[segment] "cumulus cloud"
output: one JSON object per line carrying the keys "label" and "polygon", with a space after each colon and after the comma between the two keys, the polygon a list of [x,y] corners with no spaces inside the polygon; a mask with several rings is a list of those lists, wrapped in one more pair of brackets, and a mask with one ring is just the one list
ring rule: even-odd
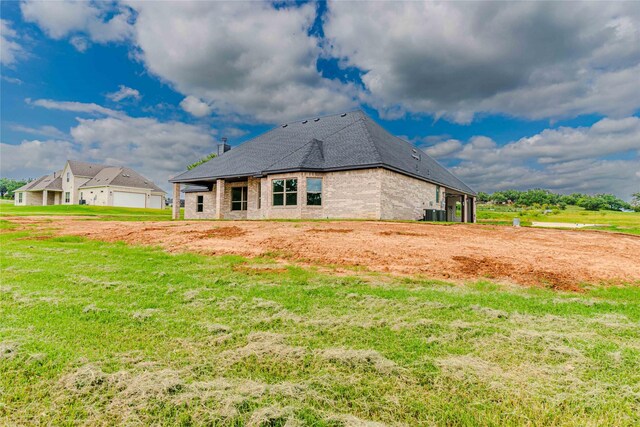
{"label": "cumulus cloud", "polygon": [[513,188],[524,189],[534,187],[542,187],[564,192],[582,191],[591,193],[604,192],[613,193],[627,199],[632,192],[638,191],[640,171],[640,117],[629,117],[621,119],[603,119],[588,127],[547,129],[535,135],[517,140],[501,146],[489,137],[475,136],[465,143],[455,140],[436,142],[424,147],[424,151],[451,166],[453,171],[471,185],[482,191],[493,191]]}
{"label": "cumulus cloud", "polygon": [[191,114],[196,117],[202,117],[210,115],[214,109],[210,105],[196,97],[191,95],[186,97],[181,101],[180,106],[183,110]]}
{"label": "cumulus cloud", "polygon": [[356,94],[353,87],[323,77],[317,69],[316,63],[321,51],[318,39],[308,33],[316,16],[316,6],[312,4],[299,5],[289,4],[276,6],[266,2],[186,2],[177,7],[172,3],[129,2],[129,6],[137,12],[135,27],[135,41],[139,49],[138,56],[151,73],[172,84],[176,90],[187,96],[182,107],[201,115],[207,115],[209,110],[222,115],[237,115],[268,122],[277,122],[299,117],[354,108]]}
{"label": "cumulus cloud", "polygon": [[24,140],[18,144],[14,144],[0,143],[0,152],[3,154],[0,157],[0,165],[2,170],[3,176],[19,179],[28,178],[37,178],[45,174],[58,170],[64,166],[64,162],[69,158],[80,158],[78,148],[71,141],[50,139],[48,140]]}
{"label": "cumulus cloud", "polygon": [[121,85],[119,85],[119,90],[115,92],[107,94],[106,97],[111,100],[115,102],[119,102],[125,99],[130,98],[134,100],[138,100],[141,99],[141,95],[139,91],[135,89]]}
{"label": "cumulus cloud", "polygon": [[18,36],[16,31],[12,29],[11,22],[0,18],[0,64],[6,66],[10,66],[16,63],[19,58],[24,54],[24,51],[17,41]]}
{"label": "cumulus cloud", "polygon": [[50,37],[56,39],[63,39],[71,36],[70,42],[81,52],[87,49],[90,41],[98,43],[119,42],[129,39],[132,33],[132,15],[129,8],[108,2],[64,0],[57,1],[22,1],[21,6],[22,15],[25,21],[35,23]]}
{"label": "cumulus cloud", "polygon": [[329,54],[339,58],[343,66],[355,67],[363,72],[362,80],[366,89],[365,100],[395,118],[405,112],[425,113],[464,123],[470,122],[477,112],[504,113],[535,119],[564,117],[587,113],[597,113],[619,117],[630,115],[640,107],[640,8],[633,2],[585,3],[537,2],[446,2],[331,2],[324,26]]}
{"label": "cumulus cloud", "polygon": [[130,166],[168,191],[169,186],[167,180],[172,176],[184,170],[186,165],[215,150],[214,136],[217,132],[205,126],[188,124],[176,121],[163,121],[147,117],[132,117],[122,113],[112,115],[113,111],[95,104],[46,100],[37,100],[30,103],[36,106],[93,115],[98,117],[77,117],[77,124],[70,129],[68,139],[32,140],[25,140],[18,144],[2,144],[2,171],[9,176],[22,177],[26,174],[30,176],[38,176],[61,167],[67,158],[79,159],[120,166]]}

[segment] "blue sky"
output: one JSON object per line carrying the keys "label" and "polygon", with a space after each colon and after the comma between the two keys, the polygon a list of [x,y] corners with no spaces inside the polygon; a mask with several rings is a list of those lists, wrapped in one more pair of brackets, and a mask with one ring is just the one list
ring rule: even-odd
{"label": "blue sky", "polygon": [[19,178],[39,176],[62,166],[66,157],[133,167],[167,189],[167,179],[210,151],[223,135],[234,146],[282,122],[361,108],[394,134],[406,138],[449,167],[477,191],[539,187],[565,192],[612,192],[626,199],[640,187],[640,7],[633,3],[536,3],[278,3],[240,3],[67,2],[1,2],[2,43],[0,147],[2,175]]}

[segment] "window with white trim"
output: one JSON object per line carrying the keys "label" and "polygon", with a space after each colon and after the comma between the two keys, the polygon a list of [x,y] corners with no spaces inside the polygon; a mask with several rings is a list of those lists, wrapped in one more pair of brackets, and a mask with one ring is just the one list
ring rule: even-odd
{"label": "window with white trim", "polygon": [[67,172],[66,175],[66,182],[70,182],[70,172]]}
{"label": "window with white trim", "polygon": [[23,193],[21,192],[19,193],[18,194],[18,203],[22,203],[23,199]]}
{"label": "window with white trim", "polygon": [[70,192],[65,192],[65,203],[70,203]]}

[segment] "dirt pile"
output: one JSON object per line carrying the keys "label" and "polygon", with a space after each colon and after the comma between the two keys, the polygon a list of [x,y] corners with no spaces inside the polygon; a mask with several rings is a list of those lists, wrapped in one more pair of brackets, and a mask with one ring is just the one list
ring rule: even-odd
{"label": "dirt pile", "polygon": [[201,222],[128,222],[85,220],[73,218],[40,218],[16,217],[8,220],[31,229],[36,225],[60,235],[77,235],[93,239],[141,244],[159,245],[173,252],[194,252],[206,254],[235,254],[245,256],[270,256],[291,262],[364,268],[369,270],[404,275],[421,275],[431,278],[450,280],[489,279],[524,284],[578,290],[581,283],[618,282],[640,282],[640,238],[636,236],[590,231],[520,228],[463,224],[455,225],[440,225],[419,223],[363,222],[346,221],[308,222],[235,221],[231,223]]}

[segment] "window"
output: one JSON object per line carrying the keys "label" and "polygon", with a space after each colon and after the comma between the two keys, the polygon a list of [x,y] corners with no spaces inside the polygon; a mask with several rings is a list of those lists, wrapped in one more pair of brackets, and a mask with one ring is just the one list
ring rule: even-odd
{"label": "window", "polygon": [[23,193],[21,192],[19,193],[18,194],[18,203],[22,203],[23,199]]}
{"label": "window", "polygon": [[273,206],[297,206],[297,179],[277,179],[272,181]]}
{"label": "window", "polygon": [[70,203],[70,192],[65,192],[65,203]]}
{"label": "window", "polygon": [[83,192],[80,192],[80,200],[81,200],[85,199],[83,197]]}
{"label": "window", "polygon": [[66,175],[66,182],[70,182],[70,172],[67,172]]}
{"label": "window", "polygon": [[198,195],[197,198],[196,208],[196,212],[203,212],[204,202],[204,196],[200,195]]}
{"label": "window", "polygon": [[436,185],[436,203],[439,203],[440,201],[440,186],[438,185]]}
{"label": "window", "polygon": [[307,178],[307,205],[312,206],[322,206],[322,178]]}
{"label": "window", "polygon": [[243,211],[247,210],[247,186],[240,187],[232,187],[231,192],[231,211]]}

